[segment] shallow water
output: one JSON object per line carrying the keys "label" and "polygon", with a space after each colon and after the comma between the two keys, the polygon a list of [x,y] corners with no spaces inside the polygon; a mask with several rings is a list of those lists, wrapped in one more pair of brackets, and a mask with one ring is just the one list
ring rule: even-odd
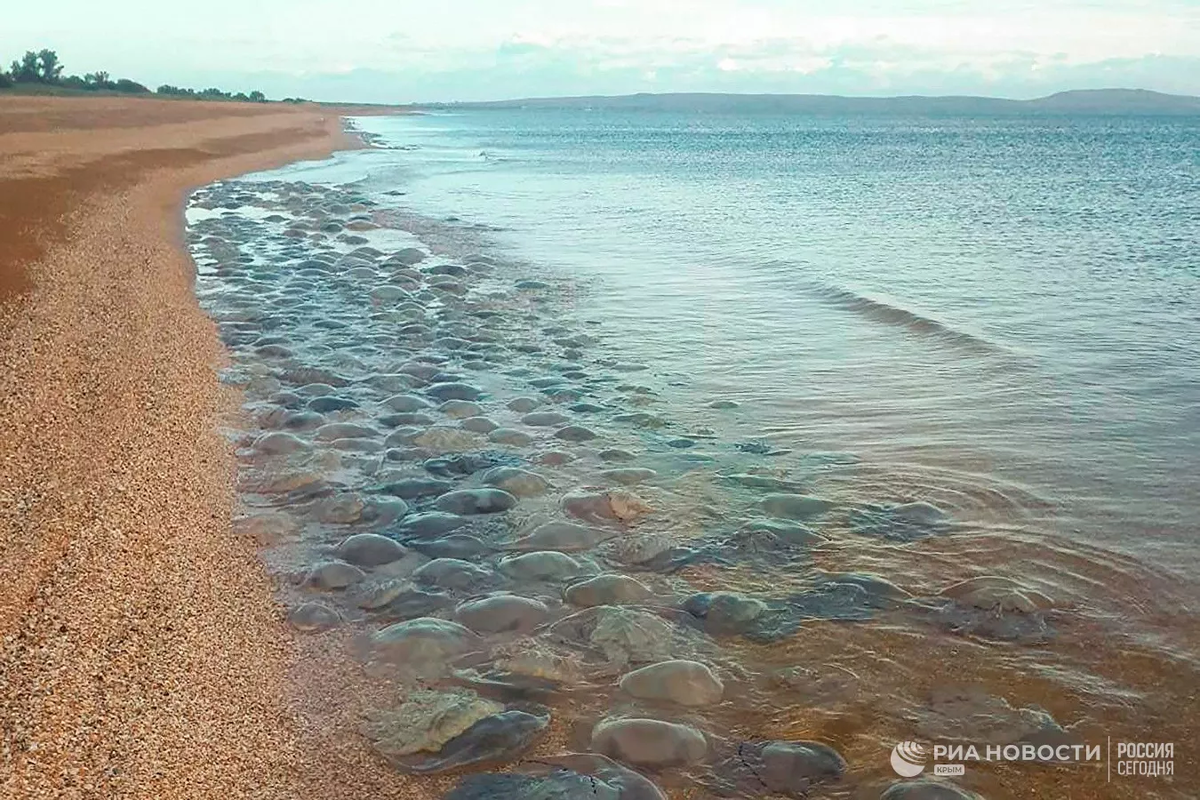
{"label": "shallow water", "polygon": [[[834,797],[875,797],[894,778],[886,758],[896,740],[1175,740],[1177,777],[1109,782],[1099,765],[970,765],[960,783],[988,797],[1058,796],[1051,787],[1070,780],[1086,796],[1188,796],[1196,772],[1185,742],[1195,731],[1196,577],[1191,476],[1198,465],[1196,259],[1187,228],[1197,215],[1195,125],[1185,121],[787,120],[490,112],[358,122],[389,146],[201,189],[189,208],[189,237],[199,268],[197,296],[218,322],[234,361],[226,380],[246,388],[240,528],[257,535],[301,626],[361,629],[367,670],[436,689],[469,688],[531,721],[549,709],[550,738],[521,744],[471,769],[597,747],[630,759],[591,732],[601,718],[644,716],[692,725],[707,737],[707,753],[684,764],[633,764],[671,793],[764,796],[782,790]],[[707,663],[724,684],[723,702],[701,708],[629,696],[616,682],[631,669],[673,657]],[[766,741],[819,741],[845,756],[845,774],[779,786],[756,748]],[[512,508],[446,521],[427,513],[465,508],[455,491],[507,480],[503,467],[527,470]],[[644,584],[616,610],[585,610],[574,585],[600,572],[619,572]],[[469,602],[502,591],[537,601],[505,610],[526,621],[509,631]],[[426,616],[471,622],[413,650],[411,630],[384,626]],[[374,540],[366,561],[342,541],[365,531],[402,543],[403,555]],[[518,395],[537,399],[542,420],[508,406]],[[956,582],[991,574],[1010,582],[954,588]],[[538,547],[573,558],[513,560]],[[461,391],[479,409],[440,405]],[[593,780],[624,779],[588,761]],[[583,530],[537,526],[567,519]]]}

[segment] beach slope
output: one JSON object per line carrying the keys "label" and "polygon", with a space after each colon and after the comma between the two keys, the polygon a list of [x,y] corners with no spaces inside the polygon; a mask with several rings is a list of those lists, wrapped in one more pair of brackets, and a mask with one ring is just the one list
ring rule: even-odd
{"label": "beach slope", "polygon": [[193,265],[181,246],[182,204],[189,188],[240,173],[327,154],[345,143],[337,110],[324,107],[159,101],[150,99],[0,97],[0,544],[0,797],[294,797],[310,793],[297,785],[306,760],[287,701],[286,677],[293,646],[251,542],[230,535],[235,463],[218,427],[238,401],[216,381],[222,350],[215,330],[192,295]]}

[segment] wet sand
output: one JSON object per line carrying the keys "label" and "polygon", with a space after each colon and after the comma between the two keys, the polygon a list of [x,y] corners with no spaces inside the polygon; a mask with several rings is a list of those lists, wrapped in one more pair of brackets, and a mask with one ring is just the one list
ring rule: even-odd
{"label": "wet sand", "polygon": [[349,147],[336,110],[147,100],[0,97],[0,418],[0,732],[0,797],[206,797],[397,796],[403,787],[349,740],[332,748],[309,730],[288,696],[301,658],[250,541],[230,537],[234,462],[218,427],[239,402],[215,377],[223,353],[215,328],[195,303],[192,264],[181,246],[182,203],[189,187]]}

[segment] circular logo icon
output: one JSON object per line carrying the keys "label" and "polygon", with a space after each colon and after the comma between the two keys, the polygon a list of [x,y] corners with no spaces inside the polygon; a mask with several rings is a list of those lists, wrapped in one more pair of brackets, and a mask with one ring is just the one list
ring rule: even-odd
{"label": "circular logo icon", "polygon": [[926,754],[924,746],[920,743],[909,741],[904,741],[895,745],[891,753],[890,762],[894,771],[902,777],[908,778],[915,777],[923,772],[925,768]]}

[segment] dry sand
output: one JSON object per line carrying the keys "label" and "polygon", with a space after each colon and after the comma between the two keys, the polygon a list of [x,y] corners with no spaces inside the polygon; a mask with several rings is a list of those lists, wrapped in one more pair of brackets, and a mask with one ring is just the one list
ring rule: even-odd
{"label": "dry sand", "polygon": [[[181,246],[182,204],[189,187],[351,146],[343,137],[337,109],[162,101],[148,99],[0,97],[0,688],[0,797],[225,798],[422,796],[371,757],[353,736],[317,725],[297,704],[295,687],[322,686],[311,674],[312,648],[289,633],[252,544],[230,534],[234,465],[229,445],[216,430],[239,399],[218,384],[214,370],[223,356],[215,328],[199,309],[192,290],[193,266]],[[335,692],[322,699],[331,718],[339,718]]]}

